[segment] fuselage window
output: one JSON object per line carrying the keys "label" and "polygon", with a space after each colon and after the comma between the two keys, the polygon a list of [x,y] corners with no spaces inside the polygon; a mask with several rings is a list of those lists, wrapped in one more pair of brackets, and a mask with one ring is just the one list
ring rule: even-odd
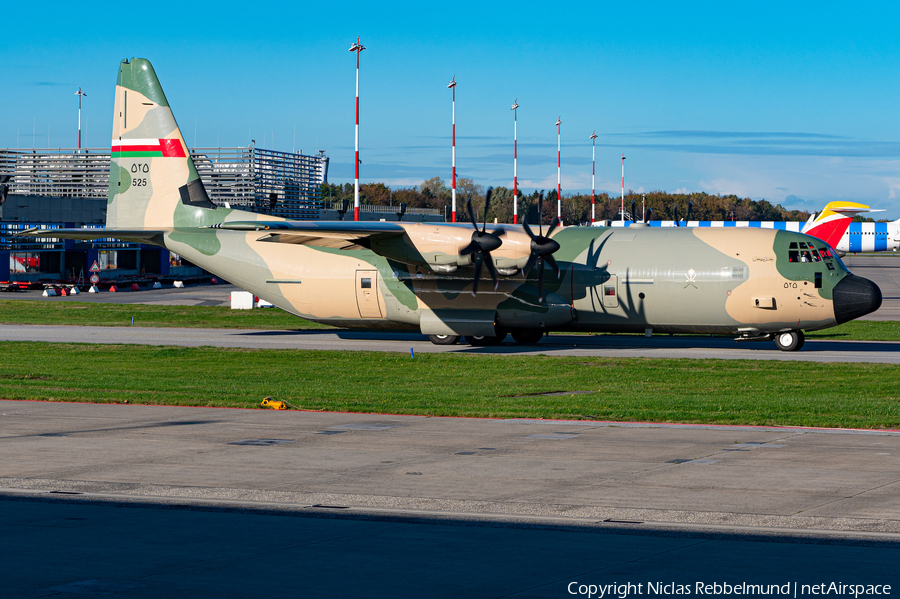
{"label": "fuselage window", "polygon": [[[793,263],[794,262],[798,262],[799,260],[799,252],[796,250],[789,250],[789,262]],[[797,245],[792,243],[791,245]]]}
{"label": "fuselage window", "polygon": [[368,289],[372,287],[372,283],[371,278],[361,278],[361,288],[366,289]]}
{"label": "fuselage window", "polygon": [[605,285],[604,288],[604,295],[607,296],[614,296],[616,295],[615,286],[613,285]]}

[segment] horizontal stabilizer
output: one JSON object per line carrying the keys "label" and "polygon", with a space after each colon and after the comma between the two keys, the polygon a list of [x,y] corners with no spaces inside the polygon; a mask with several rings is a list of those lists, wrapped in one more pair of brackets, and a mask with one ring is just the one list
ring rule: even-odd
{"label": "horizontal stabilizer", "polygon": [[54,238],[84,240],[92,240],[110,238],[139,241],[149,243],[154,239],[162,236],[166,232],[161,230],[106,228],[77,228],[69,229],[65,228],[47,229],[33,228],[14,234],[18,237],[43,238]]}

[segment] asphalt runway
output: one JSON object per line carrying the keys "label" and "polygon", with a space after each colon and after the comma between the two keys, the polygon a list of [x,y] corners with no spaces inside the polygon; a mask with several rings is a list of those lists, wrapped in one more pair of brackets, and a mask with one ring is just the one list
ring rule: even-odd
{"label": "asphalt runway", "polygon": [[806,596],[802,584],[900,585],[896,564],[900,554],[900,431],[861,432],[773,427],[732,427],[414,417],[389,415],[0,401],[0,524],[4,533],[0,554],[3,596],[252,597],[278,595],[313,597],[575,597],[581,584],[641,583],[643,590],[628,596],[650,595],[646,582],[689,585],[696,595],[696,584],[797,584],[797,596]]}
{"label": "asphalt runway", "polygon": [[777,350],[773,342],[738,343],[729,338],[654,336],[650,338],[633,335],[550,335],[534,346],[523,346],[510,341],[494,347],[473,347],[463,343],[452,346],[433,345],[421,334],[366,331],[291,331],[130,327],[103,327],[40,325],[4,325],[0,330],[0,341],[41,341],[55,343],[85,343],[228,347],[235,348],[324,350],[329,351],[373,351],[421,354],[426,353],[451,352],[464,354],[590,356],[624,357],[741,359],[822,362],[863,362],[900,364],[900,342],[808,341],[800,352],[784,352]]}

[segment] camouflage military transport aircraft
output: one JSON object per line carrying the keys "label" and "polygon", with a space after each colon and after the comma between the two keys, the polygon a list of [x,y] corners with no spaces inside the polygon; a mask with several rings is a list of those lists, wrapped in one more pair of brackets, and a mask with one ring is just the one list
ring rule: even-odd
{"label": "camouflage military transport aircraft", "polygon": [[[438,344],[455,343],[463,336],[473,345],[496,344],[509,334],[519,343],[536,343],[546,331],[701,333],[733,335],[740,340],[773,340],[783,350],[798,350],[803,343],[803,331],[828,328],[879,309],[882,293],[872,281],[852,275],[823,241],[797,233],[767,229],[651,228],[638,224],[625,229],[553,226],[534,232],[529,226],[493,225],[493,230],[467,224],[295,221],[217,206],[208,198],[154,70],[148,60],[134,59],[120,63],[115,95],[111,169],[106,229],[63,229],[23,232],[25,236],[90,239],[110,237],[159,245],[291,313],[315,321],[347,327],[420,330]],[[481,279],[484,265],[493,285]]]}

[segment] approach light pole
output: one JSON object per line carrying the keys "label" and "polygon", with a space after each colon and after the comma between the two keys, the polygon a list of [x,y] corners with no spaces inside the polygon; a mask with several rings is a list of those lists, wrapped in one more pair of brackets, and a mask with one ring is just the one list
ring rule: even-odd
{"label": "approach light pole", "polygon": [[591,219],[592,225],[595,221],[595,141],[597,137],[596,133],[594,130],[589,138],[592,142],[592,215]]}
{"label": "approach light pole", "polygon": [[352,44],[348,51],[356,52],[356,107],[355,130],[355,173],[354,196],[354,221],[359,221],[359,159],[359,55],[361,51],[366,49],[360,42],[359,36],[354,44]]}
{"label": "approach light pole", "polygon": [[621,208],[621,218],[623,225],[625,221],[624,204],[624,166],[626,157],[623,153],[622,158],[622,185]]}
{"label": "approach light pole", "polygon": [[514,196],[513,203],[514,205],[513,224],[517,224],[517,108],[520,107],[515,99],[511,109],[514,113]]}
{"label": "approach light pole", "polygon": [[457,84],[454,76],[447,87],[452,89],[452,213],[452,222],[456,223],[457,219],[456,210],[457,212],[456,193],[456,162],[455,139],[455,88]]}
{"label": "approach light pole", "polygon": [[560,223],[562,223],[561,212],[561,166],[560,137],[561,117],[558,117],[557,123],[555,123],[558,129],[558,211],[557,216]]}
{"label": "approach light pole", "polygon": [[78,135],[77,146],[80,151],[81,148],[81,115],[82,101],[82,97],[86,96],[86,93],[83,92],[79,86],[78,91],[74,94],[78,96],[78,103],[79,101],[78,110]]}

